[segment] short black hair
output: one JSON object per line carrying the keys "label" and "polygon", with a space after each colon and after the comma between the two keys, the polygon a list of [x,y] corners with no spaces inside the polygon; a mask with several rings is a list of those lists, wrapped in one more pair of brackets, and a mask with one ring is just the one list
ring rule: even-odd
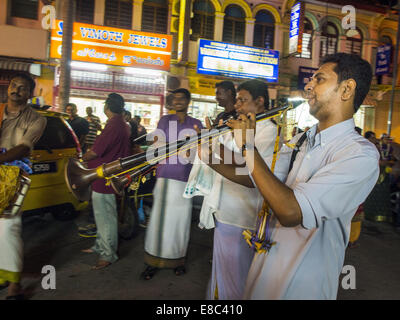
{"label": "short black hair", "polygon": [[172,94],[183,93],[188,100],[191,101],[191,95],[190,91],[184,88],[180,88],[178,89],[177,89],[173,91],[172,90]]}
{"label": "short black hair", "polygon": [[265,109],[269,109],[269,97],[268,88],[267,84],[260,80],[252,79],[254,80],[249,80],[244,82],[239,85],[237,91],[244,90],[248,91],[254,100],[258,98],[259,97],[263,97],[264,99],[264,105]]}
{"label": "short black hair", "polygon": [[368,139],[373,136],[376,136],[374,132],[370,131],[366,131],[368,132],[365,132],[364,136],[367,140]]}
{"label": "short black hair", "polygon": [[125,104],[124,98],[120,95],[116,93],[112,93],[108,95],[108,97],[105,102],[109,110],[114,113],[118,114],[122,114],[125,110],[124,108]]}
{"label": "short black hair", "polygon": [[132,116],[130,111],[124,109],[124,115],[129,115],[130,119],[131,117]]}
{"label": "short black hair", "polygon": [[334,54],[325,56],[322,60],[321,65],[328,63],[336,63],[334,70],[338,76],[338,84],[345,80],[352,79],[356,82],[356,85],[354,101],[354,113],[356,113],[369,91],[372,79],[372,69],[370,63],[363,59],[359,56],[355,54],[339,53]]}
{"label": "short black hair", "polygon": [[74,103],[68,103],[67,105],[66,103],[65,109],[69,106],[71,106],[76,112],[77,110],[77,105]]}
{"label": "short black hair", "polygon": [[221,88],[227,91],[228,90],[230,90],[232,95],[233,100],[237,99],[236,98],[236,90],[233,82],[231,81],[223,81],[216,83],[215,88]]}
{"label": "short black hair", "polygon": [[10,82],[15,78],[20,78],[24,79],[29,83],[30,91],[30,95],[33,96],[33,93],[36,86],[36,84],[34,80],[29,74],[21,72],[15,74],[11,77]]}
{"label": "short black hair", "polygon": [[138,115],[135,115],[134,118],[135,120],[136,118],[139,123],[140,123],[141,119],[142,118]]}

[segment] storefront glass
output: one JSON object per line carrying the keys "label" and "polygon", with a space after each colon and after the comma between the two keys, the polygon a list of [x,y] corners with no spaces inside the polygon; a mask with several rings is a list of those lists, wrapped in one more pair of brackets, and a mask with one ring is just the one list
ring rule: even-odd
{"label": "storefront glass", "polygon": [[218,106],[214,96],[208,96],[196,94],[192,94],[192,102],[189,108],[189,115],[195,118],[200,120],[205,125],[205,118],[209,117],[214,120],[218,114],[225,109],[219,106]]}

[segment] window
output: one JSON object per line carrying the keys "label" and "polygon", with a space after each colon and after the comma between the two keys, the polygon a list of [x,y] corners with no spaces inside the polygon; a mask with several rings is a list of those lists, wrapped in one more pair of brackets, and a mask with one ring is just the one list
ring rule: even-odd
{"label": "window", "polygon": [[86,23],[93,24],[94,20],[94,8],[95,0],[76,0],[76,4],[75,19],[76,22]]}
{"label": "window", "polygon": [[167,33],[168,17],[168,2],[165,0],[149,0],[143,2],[142,17],[142,31],[160,33]]}
{"label": "window", "polygon": [[193,7],[193,12],[194,16],[191,20],[191,30],[192,28],[191,40],[197,40],[198,38],[213,39],[214,37],[215,10],[213,4],[208,0],[195,0]]}
{"label": "window", "polygon": [[106,0],[105,5],[105,17],[104,22],[105,26],[130,29],[132,28],[132,11],[133,5],[131,0]]}
{"label": "window", "polygon": [[39,140],[35,145],[35,150],[63,149],[68,148],[76,148],[76,144],[72,135],[69,130],[62,121],[61,119],[53,117],[47,117],[47,124],[43,134]]}
{"label": "window", "polygon": [[260,47],[269,49],[273,49],[274,41],[274,26],[275,22],[274,18],[271,13],[265,10],[260,10],[257,14],[255,18],[256,19],[254,29],[253,46]]}
{"label": "window", "polygon": [[243,10],[239,6],[235,5],[229,5],[225,11],[224,23],[223,32],[223,42],[230,42],[240,44],[244,44],[245,26],[245,14]]}
{"label": "window", "polygon": [[38,0],[13,0],[9,2],[11,3],[11,16],[14,17],[38,20]]}
{"label": "window", "polygon": [[322,57],[329,54],[333,54],[337,52],[338,34],[338,32],[336,28],[332,23],[328,22],[323,25],[320,38],[320,57]]}
{"label": "window", "polygon": [[362,37],[361,32],[357,29],[348,29],[346,33],[346,46],[345,51],[346,53],[355,54],[361,56],[362,50]]}
{"label": "window", "polygon": [[304,26],[302,40],[302,50],[301,54],[297,54],[296,57],[308,59],[311,59],[312,55],[312,42],[313,28],[311,22],[307,19],[305,17],[304,22]]}

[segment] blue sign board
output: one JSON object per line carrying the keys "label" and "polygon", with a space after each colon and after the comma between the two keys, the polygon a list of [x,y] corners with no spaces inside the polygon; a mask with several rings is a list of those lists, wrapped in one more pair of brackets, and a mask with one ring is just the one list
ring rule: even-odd
{"label": "blue sign board", "polygon": [[376,67],[375,71],[375,75],[382,75],[387,74],[389,73],[391,54],[391,45],[382,45],[377,48]]}
{"label": "blue sign board", "polygon": [[304,7],[303,3],[299,2],[293,6],[291,10],[290,28],[289,33],[289,54],[296,53],[301,53],[301,48],[303,28],[303,23]]}
{"label": "blue sign board", "polygon": [[239,78],[261,78],[269,82],[278,82],[279,55],[279,51],[233,44],[214,41],[212,40],[199,39],[199,47],[197,69],[197,73],[230,77]]}
{"label": "blue sign board", "polygon": [[310,81],[310,79],[313,75],[317,69],[315,68],[304,67],[300,66],[299,68],[298,79],[298,89],[300,90],[304,90],[305,85]]}

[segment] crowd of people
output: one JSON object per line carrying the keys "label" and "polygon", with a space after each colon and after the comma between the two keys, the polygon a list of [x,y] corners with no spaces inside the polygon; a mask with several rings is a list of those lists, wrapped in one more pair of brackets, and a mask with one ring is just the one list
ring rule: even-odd
{"label": "crowd of people", "polygon": [[[145,267],[141,278],[151,280],[161,268],[172,269],[177,277],[187,273],[186,261],[190,232],[193,196],[203,196],[199,228],[214,229],[213,254],[210,280],[205,298],[210,299],[336,299],[346,249],[350,241],[352,221],[358,209],[373,189],[380,173],[378,161],[388,161],[391,145],[384,141],[377,149],[377,143],[357,133],[353,118],[369,90],[372,77],[371,65],[356,55],[340,53],[325,57],[319,68],[305,87],[305,95],[310,106],[310,112],[319,122],[304,132],[297,131],[289,143],[283,144],[280,125],[271,118],[256,122],[256,116],[270,109],[267,83],[260,80],[243,81],[236,89],[231,81],[219,82],[216,87],[216,101],[225,110],[213,120],[206,118],[204,123],[188,115],[191,93],[184,87],[171,92],[169,104],[174,113],[161,117],[156,130],[147,135],[139,125],[124,108],[125,101],[121,95],[112,92],[105,101],[104,112],[108,120],[103,130],[89,107],[86,119],[78,118],[74,104],[67,105],[71,125],[84,147],[83,161],[91,168],[131,155],[139,138],[152,141],[150,150],[154,150],[174,141],[214,129],[224,123],[233,130],[229,133],[217,135],[171,156],[157,164],[152,207],[145,237],[144,252]],[[18,76],[11,81],[1,132],[0,147],[8,148],[6,153],[0,155],[0,163],[26,156],[43,130],[45,122],[25,105],[35,86],[26,77]],[[97,233],[94,245],[83,252],[99,256],[93,269],[100,269],[110,266],[118,260],[118,237],[117,206],[114,192],[103,178],[92,183],[92,201]],[[9,283],[8,299],[20,298],[19,276],[22,270],[22,254],[21,243],[12,243],[11,238],[20,239],[20,230],[11,224],[20,225],[20,214],[10,219],[0,219],[0,230],[7,230],[5,242],[4,231],[0,232],[0,281]],[[30,115],[25,117],[33,126],[12,119],[11,112]],[[11,143],[2,137],[17,135]],[[15,130],[23,125],[26,131]],[[102,132],[93,139],[97,131]],[[10,264],[13,259],[19,263]]]}

